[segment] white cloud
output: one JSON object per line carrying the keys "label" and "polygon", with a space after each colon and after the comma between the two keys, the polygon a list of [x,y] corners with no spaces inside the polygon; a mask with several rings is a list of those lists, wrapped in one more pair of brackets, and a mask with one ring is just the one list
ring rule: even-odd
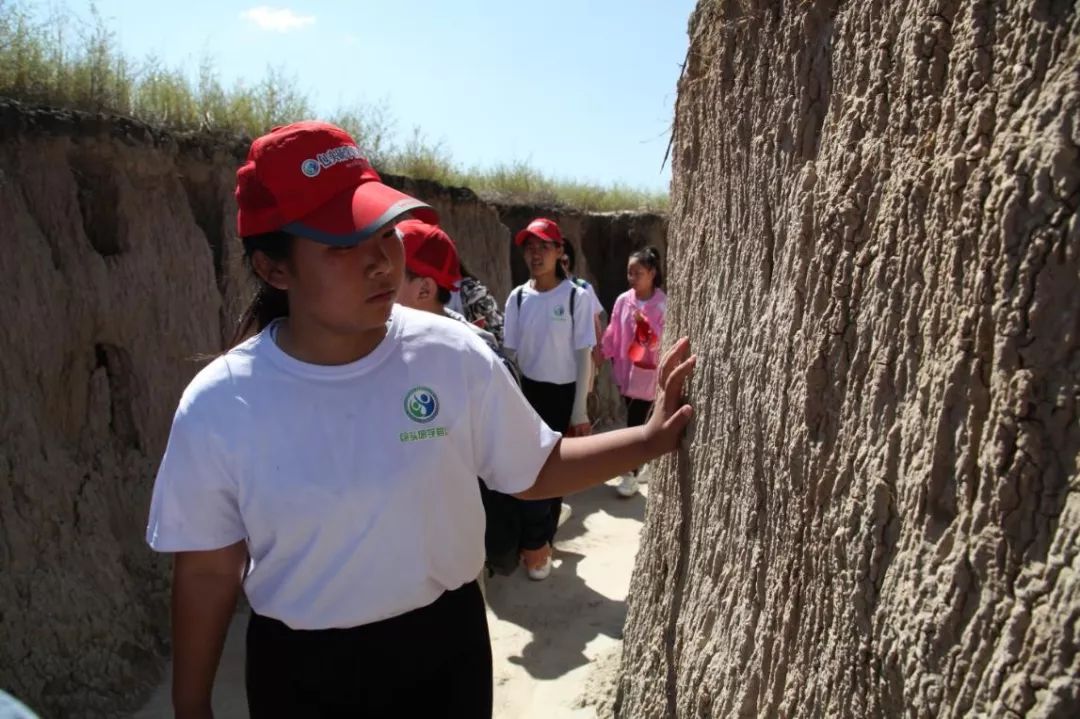
{"label": "white cloud", "polygon": [[263,30],[283,33],[304,28],[315,23],[316,17],[308,15],[299,15],[287,8],[276,8],[264,5],[253,7],[241,13],[241,17],[249,21]]}

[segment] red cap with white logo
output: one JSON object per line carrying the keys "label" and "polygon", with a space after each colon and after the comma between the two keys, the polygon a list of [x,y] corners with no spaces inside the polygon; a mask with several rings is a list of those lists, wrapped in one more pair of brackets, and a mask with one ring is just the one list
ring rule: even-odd
{"label": "red cap with white logo", "polygon": [[237,171],[236,201],[238,206],[237,231],[241,238],[276,231],[283,231],[333,246],[351,246],[371,237],[377,230],[407,212],[428,222],[437,223],[437,213],[425,203],[385,185],[348,133],[329,123],[306,121],[275,128],[252,142],[245,164]]}
{"label": "red cap with white logo", "polygon": [[564,240],[559,227],[554,221],[546,218],[537,218],[530,222],[528,226],[516,234],[514,242],[518,245],[522,245],[530,236],[534,236],[542,240],[556,243],[557,244],[563,244]]}

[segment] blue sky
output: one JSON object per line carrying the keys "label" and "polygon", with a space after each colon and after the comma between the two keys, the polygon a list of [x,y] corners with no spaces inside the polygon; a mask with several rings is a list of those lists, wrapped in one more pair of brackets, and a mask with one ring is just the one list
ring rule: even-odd
{"label": "blue sky", "polygon": [[154,53],[170,66],[194,67],[204,53],[213,57],[226,85],[238,78],[257,80],[275,65],[295,76],[320,113],[330,114],[341,105],[386,102],[402,135],[419,125],[430,140],[442,140],[458,162],[468,167],[522,159],[555,176],[602,182],[618,181],[645,188],[666,188],[670,169],[660,167],[667,143],[677,77],[687,44],[686,25],[695,0],[443,0],[295,0],[260,6],[257,1],[201,0],[162,3],[131,0],[96,0],[96,6],[116,32],[119,45],[135,59]]}

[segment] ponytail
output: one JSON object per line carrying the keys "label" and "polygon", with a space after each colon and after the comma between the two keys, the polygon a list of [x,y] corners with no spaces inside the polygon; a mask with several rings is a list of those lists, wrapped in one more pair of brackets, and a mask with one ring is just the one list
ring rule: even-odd
{"label": "ponytail", "polygon": [[255,252],[262,252],[273,261],[285,261],[290,257],[294,238],[289,233],[278,231],[243,238],[245,254],[245,263],[257,283],[257,290],[251,301],[240,317],[229,344],[234,347],[250,335],[261,331],[274,320],[289,315],[288,295],[286,291],[274,287],[265,282],[255,271],[252,259]]}
{"label": "ponytail", "polygon": [[659,250],[652,246],[647,246],[631,254],[630,258],[648,268],[655,271],[653,284],[655,288],[664,289],[664,281],[660,261],[660,255]]}

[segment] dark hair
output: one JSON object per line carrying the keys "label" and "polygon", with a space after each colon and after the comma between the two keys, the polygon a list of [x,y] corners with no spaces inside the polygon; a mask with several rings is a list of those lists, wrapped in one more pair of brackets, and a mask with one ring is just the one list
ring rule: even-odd
{"label": "dark hair", "polygon": [[236,346],[252,333],[261,331],[275,319],[289,315],[288,292],[269,285],[255,272],[253,258],[254,252],[261,252],[273,261],[286,261],[291,257],[294,236],[282,230],[243,238],[246,265],[257,283],[256,293],[240,317],[229,345]]}
{"label": "dark hair", "polygon": [[[436,284],[437,291],[436,298],[439,303],[444,306],[450,303],[452,296],[452,292]],[[423,275],[419,275],[410,271],[406,267],[405,274],[406,280],[410,280],[426,277]]]}
{"label": "dark hair", "polygon": [[565,240],[564,247],[564,254],[567,258],[567,262],[569,270],[571,273],[575,271],[576,261],[576,251],[572,242],[568,240]]}
{"label": "dark hair", "polygon": [[477,277],[467,269],[463,261],[459,261],[459,271],[463,278],[477,279]]}
{"label": "dark hair", "polygon": [[629,255],[631,260],[638,262],[647,268],[655,271],[655,275],[653,283],[655,287],[663,289],[664,282],[660,262],[660,255],[659,250],[652,246],[647,246]]}

